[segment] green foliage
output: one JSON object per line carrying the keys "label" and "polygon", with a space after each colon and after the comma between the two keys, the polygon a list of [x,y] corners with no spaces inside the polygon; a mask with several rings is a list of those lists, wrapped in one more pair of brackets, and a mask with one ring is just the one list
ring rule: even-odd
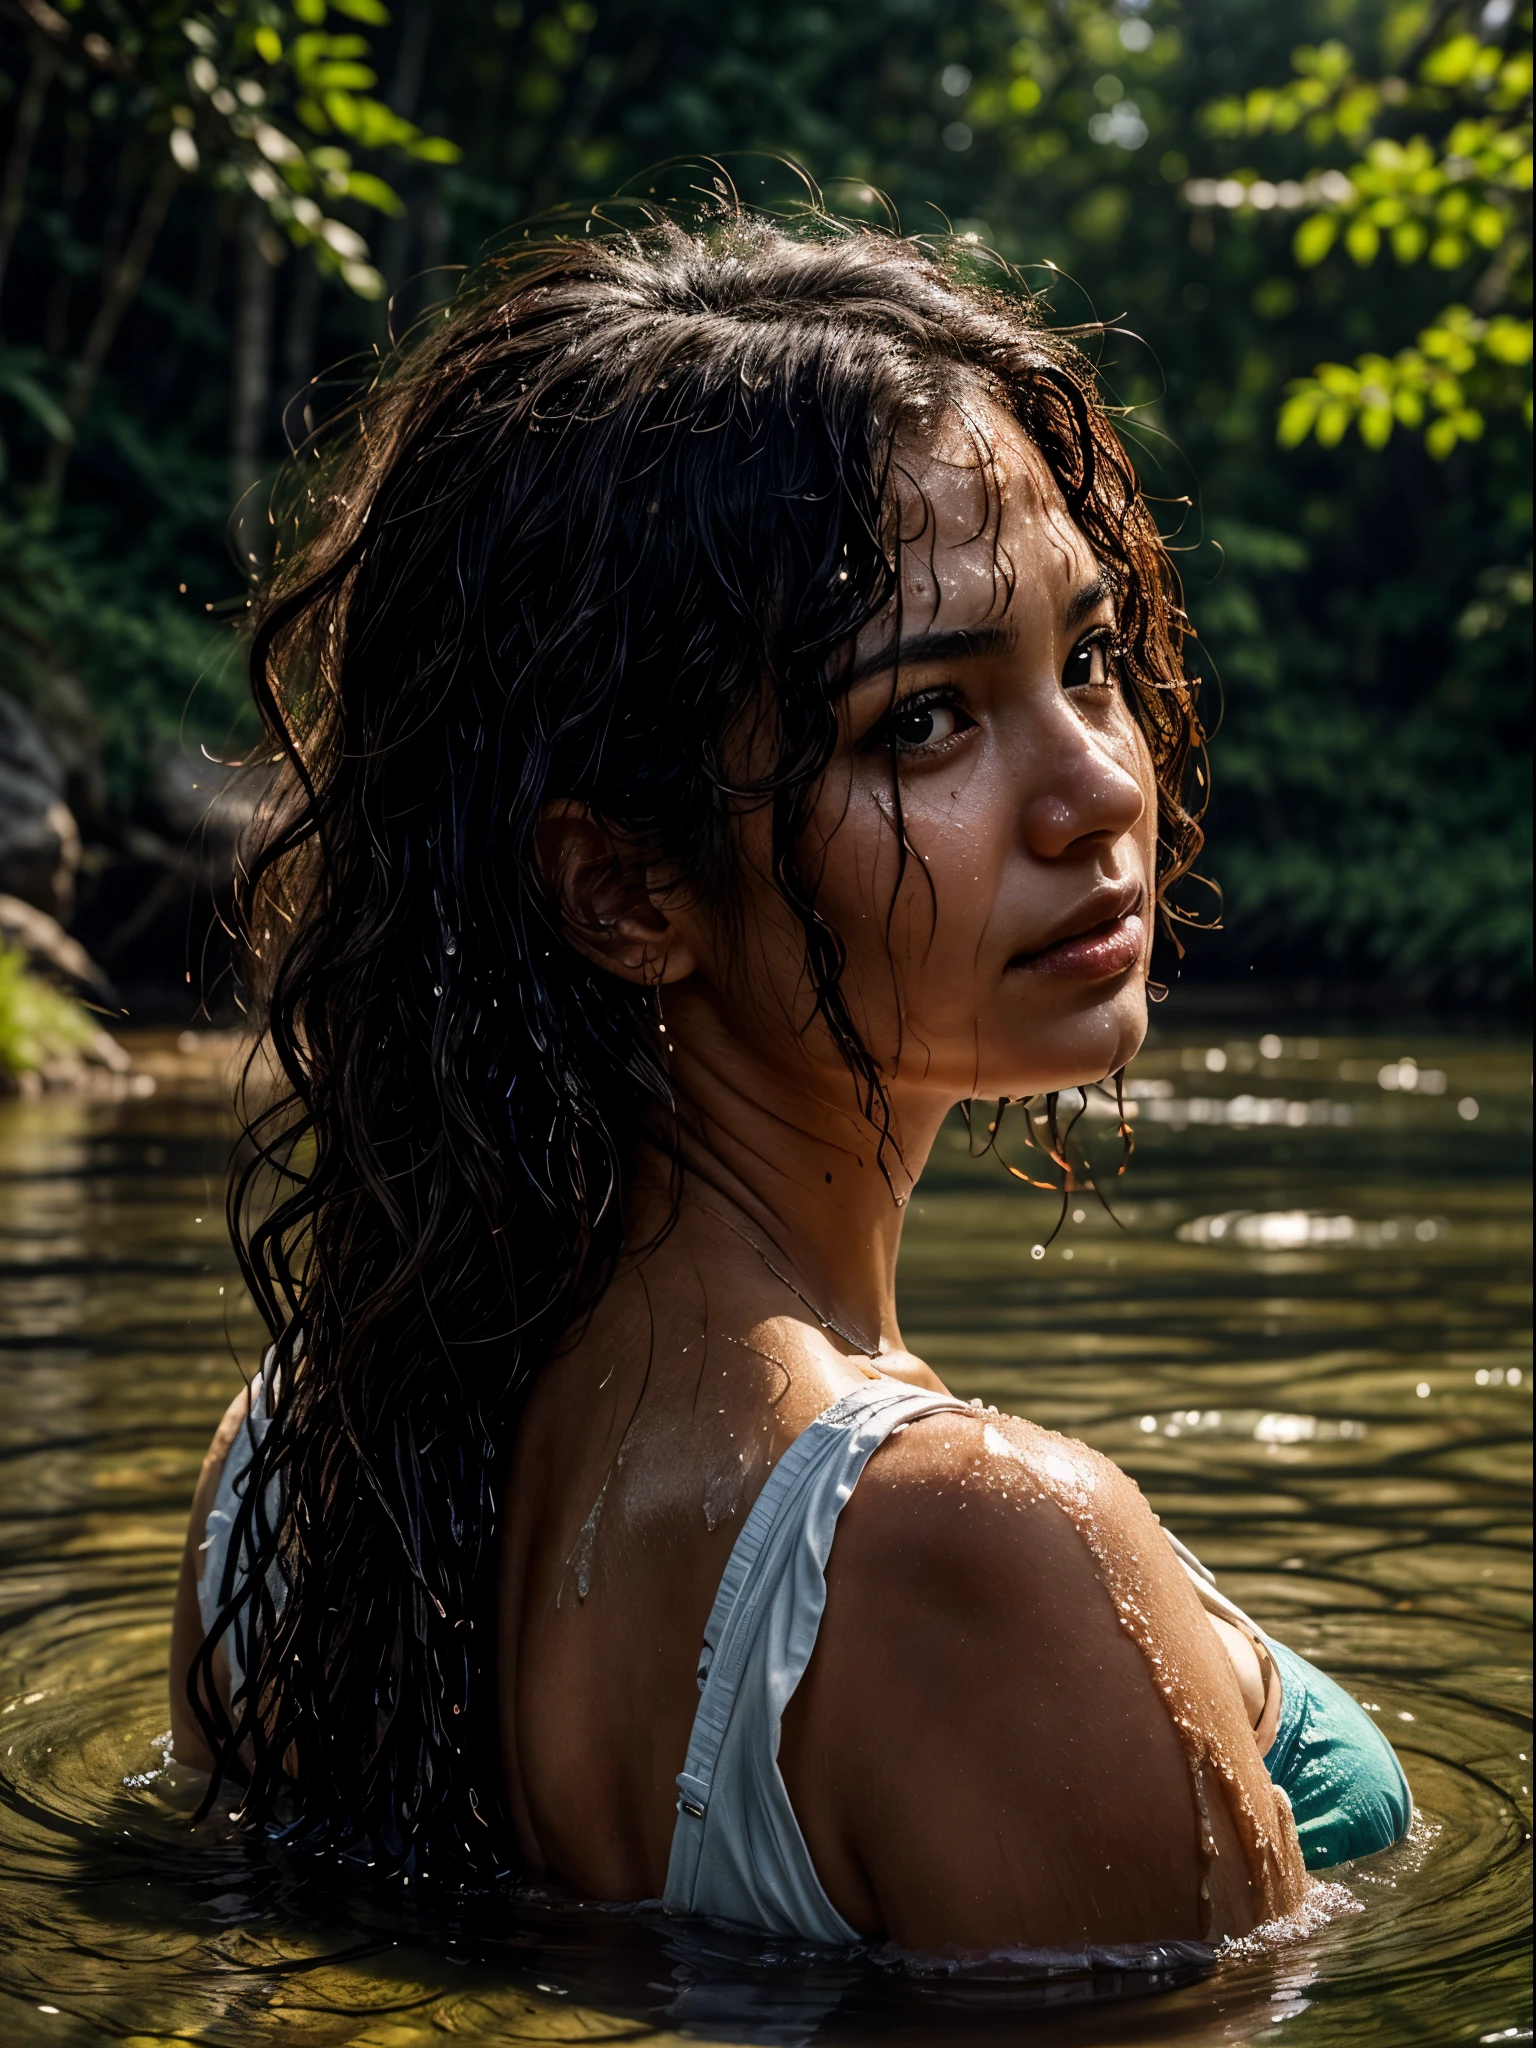
{"label": "green foliage", "polygon": [[168,752],[188,746],[232,759],[253,743],[259,732],[241,674],[238,648],[227,629],[174,590],[162,594],[127,583],[115,564],[97,562],[87,548],[69,549],[54,536],[0,517],[0,688],[44,714],[61,678],[71,678],[90,708],[95,743],[101,754],[105,795],[128,813],[150,788]]}
{"label": "green foliage", "polygon": [[[291,9],[275,0],[226,0],[218,6],[192,10],[170,0],[70,0],[60,71],[62,81],[87,101],[94,121],[123,117],[150,148],[167,151],[178,172],[225,194],[253,194],[281,233],[363,297],[379,297],[384,287],[360,233],[329,211],[342,198],[388,214],[400,209],[398,194],[377,172],[356,165],[352,148],[442,164],[457,161],[459,151],[446,138],[427,134],[372,93],[378,79],[367,35],[325,33],[329,0],[300,0]],[[329,11],[376,29],[391,20],[382,0],[330,0]]]}
{"label": "green foliage", "polygon": [[[1485,429],[1485,414],[1470,402],[1476,372],[1483,371],[1480,383],[1509,409],[1513,382],[1499,373],[1528,366],[1532,355],[1532,324],[1503,314],[1482,320],[1464,306],[1450,306],[1419,335],[1417,346],[1400,350],[1392,360],[1373,352],[1360,356],[1352,367],[1325,362],[1313,376],[1292,380],[1279,417],[1278,438],[1282,446],[1295,447],[1313,433],[1324,448],[1336,446],[1353,423],[1366,446],[1379,450],[1390,440],[1395,424],[1424,431],[1426,449],[1441,461],[1459,444],[1480,439]],[[1531,420],[1531,393],[1527,386],[1521,398],[1516,384],[1513,402],[1519,402],[1528,426]]]}
{"label": "green foliage", "polygon": [[1517,200],[1532,186],[1529,130],[1502,127],[1492,120],[1458,122],[1439,151],[1421,134],[1403,143],[1384,137],[1372,141],[1363,159],[1352,166],[1330,208],[1313,214],[1297,229],[1296,256],[1305,268],[1321,263],[1339,238],[1356,264],[1369,265],[1385,245],[1405,265],[1426,257],[1437,268],[1454,271],[1479,249],[1493,254],[1505,246],[1518,227]]}
{"label": "green foliage", "polygon": [[[444,137],[428,135],[374,94],[378,79],[369,38],[359,33],[326,33],[327,0],[301,0],[290,10],[266,0],[240,0],[238,5],[193,12],[175,8],[180,33],[191,50],[176,78],[168,145],[182,171],[204,176],[220,191],[249,191],[265,207],[275,227],[363,298],[380,298],[387,287],[359,230],[328,211],[341,198],[390,216],[405,211],[397,190],[376,172],[358,166],[349,147],[441,164],[457,161],[460,151]],[[330,11],[368,26],[383,27],[391,18],[380,0],[334,0]]]}
{"label": "green foliage", "polygon": [[[332,401],[312,370],[371,364],[386,339],[384,285],[394,333],[427,316],[490,238],[553,203],[596,199],[665,160],[721,152],[748,198],[794,200],[785,155],[808,165],[838,209],[915,232],[945,225],[1024,270],[1059,321],[1108,320],[1097,352],[1138,462],[1176,540],[1205,665],[1221,687],[1207,871],[1224,886],[1234,965],[1399,976],[1484,993],[1528,982],[1530,524],[1529,4],[1493,29],[1483,7],[1385,0],[881,0],[834,8],[802,0],[489,0],[335,0],[77,0],[56,65],[1,310],[0,675],[37,702],[68,672],[90,700],[115,801],[143,806],[165,746],[238,745],[236,669],[209,660],[243,594],[224,549],[234,341],[254,316],[236,245],[254,199],[267,237],[265,462],[281,453],[280,402],[304,386],[286,428],[298,440]],[[164,228],[87,407],[66,411],[71,375],[144,197],[167,162],[179,180]],[[68,449],[68,487],[44,532],[35,495],[51,449]],[[0,24],[9,69],[24,82],[34,46]],[[118,54],[102,65],[83,54],[88,31]],[[679,191],[698,181],[697,164],[662,174]]]}
{"label": "green foliage", "polygon": [[[25,417],[40,428],[51,439],[74,442],[74,427],[48,385],[50,364],[41,350],[10,347],[0,340],[0,396],[11,399]],[[4,481],[10,465],[6,443],[0,434],[0,485]]]}
{"label": "green foliage", "polygon": [[37,1072],[52,1061],[76,1056],[92,1048],[99,1028],[80,1005],[28,970],[26,953],[0,939],[0,1082]]}
{"label": "green foliage", "polygon": [[[1298,189],[1319,204],[1296,228],[1293,253],[1302,269],[1316,269],[1340,246],[1357,266],[1369,267],[1386,247],[1399,263],[1456,272],[1473,260],[1487,264],[1479,287],[1480,311],[1453,303],[1394,356],[1363,352],[1351,366],[1329,362],[1290,384],[1277,428],[1281,446],[1294,447],[1313,434],[1324,447],[1335,447],[1353,423],[1367,448],[1383,449],[1397,425],[1423,432],[1428,453],[1442,461],[1460,443],[1481,438],[1489,409],[1520,412],[1531,426],[1531,381],[1509,373],[1528,368],[1532,355],[1529,203],[1532,185],[1531,53],[1480,40],[1450,23],[1421,59],[1416,87],[1397,76],[1374,80],[1358,77],[1352,53],[1338,40],[1292,52],[1295,77],[1287,85],[1215,102],[1203,112],[1207,133],[1228,138],[1287,134],[1299,127],[1316,146],[1340,137],[1365,150],[1347,170],[1313,171]],[[1373,131],[1396,110],[1451,118],[1438,142],[1418,132],[1403,140]]]}

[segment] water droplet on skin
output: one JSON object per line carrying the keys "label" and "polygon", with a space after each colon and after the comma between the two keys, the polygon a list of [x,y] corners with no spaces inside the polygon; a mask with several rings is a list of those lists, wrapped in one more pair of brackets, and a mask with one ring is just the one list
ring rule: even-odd
{"label": "water droplet on skin", "polygon": [[703,1512],[706,1528],[711,1534],[723,1522],[734,1515],[739,1504],[742,1490],[744,1471],[742,1463],[739,1459],[734,1469],[713,1473],[706,1480],[703,1496]]}
{"label": "water droplet on skin", "polygon": [[[565,1576],[574,1578],[577,1603],[584,1603],[591,1590],[593,1563],[599,1520],[612,1474],[610,1470],[580,1530],[566,1563]],[[564,1576],[556,1600],[557,1611],[563,1604],[565,1582]]]}
{"label": "water droplet on skin", "polygon": [[[1198,1817],[1202,1880],[1217,1852],[1207,1799],[1206,1772],[1213,1772],[1241,1842],[1244,1858],[1264,1900],[1264,1919],[1274,1921],[1284,1910],[1294,1914],[1310,1892],[1294,1831],[1278,1798],[1257,1812],[1233,1755],[1228,1754],[1224,1735],[1210,1725],[1197,1672],[1187,1668],[1184,1647],[1178,1635],[1152,1634],[1142,1568],[1134,1554],[1106,1542],[1098,1520],[1095,1491],[1083,1488],[1080,1475],[1078,1487],[1053,1487],[1052,1494],[1087,1545],[1122,1625],[1139,1647],[1184,1748]],[[1208,1884],[1202,1884],[1199,1918],[1204,1939],[1212,1914]],[[1129,1484],[1111,1470],[1107,1475],[1110,1493],[1116,1483]]]}

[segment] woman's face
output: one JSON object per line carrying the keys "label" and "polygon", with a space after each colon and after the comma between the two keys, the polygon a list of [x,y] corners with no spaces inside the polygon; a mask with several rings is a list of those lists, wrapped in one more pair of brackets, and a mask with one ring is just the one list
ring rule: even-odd
{"label": "woman's face", "polygon": [[[904,457],[901,619],[894,606],[857,638],[838,751],[820,791],[804,855],[809,877],[819,874],[816,904],[848,948],[843,984],[854,1019],[900,1100],[912,1091],[944,1099],[1028,1095],[1105,1078],[1135,1053],[1145,1032],[1145,986],[1154,902],[1156,795],[1148,749],[1117,682],[1112,655],[1116,614],[1106,580],[1040,454],[1012,419],[992,410]],[[892,745],[908,859],[902,873],[892,782]]]}

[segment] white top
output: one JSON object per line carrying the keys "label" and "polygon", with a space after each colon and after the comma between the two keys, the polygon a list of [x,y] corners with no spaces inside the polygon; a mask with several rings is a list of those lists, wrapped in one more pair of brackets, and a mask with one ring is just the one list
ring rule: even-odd
{"label": "white top", "polygon": [[777,1763],[782,1715],[811,1658],[826,1600],[825,1568],[838,1518],[871,1455],[896,1429],[934,1411],[965,1409],[958,1400],[885,1379],[857,1389],[818,1416],[790,1446],[758,1495],[733,1548],[705,1632],[698,1674],[701,1695],[683,1772],[677,1778],[680,1795],[663,1904],[671,1912],[700,1914],[823,1943],[845,1945],[860,1939],[828,1899],[814,1868]]}
{"label": "white top", "polygon": [[[220,1610],[250,1575],[250,1530],[237,1555],[231,1552],[236,1517],[245,1491],[254,1454],[271,1424],[266,1401],[266,1375],[273,1369],[270,1352],[261,1372],[250,1382],[248,1415],[228,1451],[208,1516],[201,1550],[204,1554],[203,1571],[197,1585],[199,1608],[205,1635],[211,1631]],[[231,1705],[245,1685],[247,1609],[240,1609],[223,1637],[229,1667]],[[281,1487],[275,1478],[266,1486],[265,1520],[275,1528],[281,1505]],[[280,1608],[286,1591],[276,1561],[269,1567],[268,1582],[275,1604]]]}

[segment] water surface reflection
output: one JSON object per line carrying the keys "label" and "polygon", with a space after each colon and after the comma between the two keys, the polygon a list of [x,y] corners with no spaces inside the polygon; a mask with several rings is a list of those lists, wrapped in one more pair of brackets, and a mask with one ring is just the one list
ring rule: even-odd
{"label": "water surface reflection", "polygon": [[[958,1389],[1083,1436],[1128,1466],[1239,1601],[1349,1686],[1383,1721],[1404,1759],[1421,1813],[1409,1844],[1343,1878],[1363,1906],[1303,1945],[1198,1969],[1171,1952],[1155,1985],[1114,1962],[1046,1984],[911,1977],[881,1957],[819,1965],[790,1951],[544,1896],[486,1895],[453,1906],[378,1892],[348,1868],[284,1863],[214,1822],[188,1840],[186,1798],[160,1752],[166,1624],[186,1502],[212,1423],[257,1344],[224,1241],[219,1188],[229,1131],[215,1079],[168,1060],[147,1100],[0,1102],[0,2031],[7,2041],[264,2042],[412,2048],[449,2036],[484,2043],[674,2036],[769,2043],[1032,2035],[1043,2040],[1328,2043],[1528,2039],[1529,1673],[1529,1050],[1512,1042],[1318,1036],[1161,1040],[1134,1071],[1138,1156],[1114,1197],[1120,1225],[1082,1201],[1048,1243],[1055,1212],[949,1134],[912,1214],[904,1275],[904,1330]],[[1112,1125],[1089,1117],[1090,1151],[1113,1159]]]}

